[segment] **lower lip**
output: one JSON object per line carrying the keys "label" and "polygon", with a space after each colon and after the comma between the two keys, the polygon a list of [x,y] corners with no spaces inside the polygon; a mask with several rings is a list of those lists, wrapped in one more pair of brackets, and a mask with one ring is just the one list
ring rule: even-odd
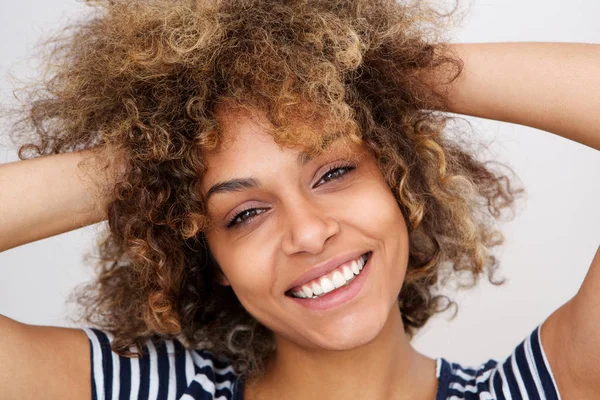
{"label": "lower lip", "polygon": [[290,298],[306,308],[323,311],[331,309],[342,305],[348,302],[358,295],[362,288],[370,271],[370,266],[373,253],[371,253],[368,258],[361,272],[350,284],[334,290],[325,295],[315,299],[290,297]]}

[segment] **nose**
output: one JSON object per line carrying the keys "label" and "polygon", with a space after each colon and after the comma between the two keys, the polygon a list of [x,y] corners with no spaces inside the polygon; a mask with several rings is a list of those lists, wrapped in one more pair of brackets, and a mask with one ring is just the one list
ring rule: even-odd
{"label": "nose", "polygon": [[282,248],[285,253],[289,255],[302,252],[313,254],[319,254],[324,248],[326,242],[339,233],[340,229],[339,222],[331,214],[331,208],[314,200],[307,196],[300,195],[295,199],[288,198],[288,203],[286,217],[286,226],[285,233],[282,243]]}

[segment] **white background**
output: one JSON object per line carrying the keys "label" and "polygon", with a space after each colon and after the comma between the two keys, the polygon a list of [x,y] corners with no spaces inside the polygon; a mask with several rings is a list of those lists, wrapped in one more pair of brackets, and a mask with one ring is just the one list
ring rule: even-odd
{"label": "white background", "polygon": [[[600,240],[600,152],[538,130],[500,122],[470,118],[479,137],[491,142],[490,155],[511,165],[520,177],[528,193],[526,202],[514,221],[504,225],[506,244],[500,251],[501,274],[507,278],[507,283],[499,287],[490,286],[484,278],[477,288],[455,295],[460,308],[457,318],[448,322],[448,314],[435,317],[417,336],[413,344],[422,352],[432,357],[443,357],[466,364],[477,364],[490,358],[505,359],[515,346],[553,311],[575,294],[582,282]],[[91,266],[83,261],[83,254],[93,249],[95,238],[103,225],[99,224],[36,242],[0,253],[0,314],[31,324],[69,326],[69,309],[64,302],[73,287],[91,277]],[[600,2],[593,0],[476,0],[471,3],[468,16],[453,34],[456,42],[547,41],[600,43],[598,20]],[[45,35],[56,29],[85,7],[75,0],[2,0],[0,16],[0,100],[5,104],[11,101],[14,84],[9,80],[8,73],[22,79],[35,74],[28,57],[33,54],[33,46]],[[10,146],[0,149],[0,162],[16,161],[16,150]],[[6,144],[6,132],[2,132],[0,139]]]}

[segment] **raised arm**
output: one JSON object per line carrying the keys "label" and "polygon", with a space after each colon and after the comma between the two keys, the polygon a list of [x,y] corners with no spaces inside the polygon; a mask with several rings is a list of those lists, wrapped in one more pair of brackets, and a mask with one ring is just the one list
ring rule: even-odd
{"label": "raised arm", "polygon": [[0,164],[0,251],[76,229],[105,219],[105,208],[110,197],[109,193],[116,176],[115,158],[98,158],[103,155],[97,150],[87,150],[79,152],[46,156],[33,159]]}
{"label": "raised arm", "polygon": [[[600,45],[586,44],[530,43],[499,43],[495,44],[454,44],[453,49],[464,62],[464,72],[448,87],[452,107],[447,111],[520,124],[548,131],[596,149],[600,148]],[[584,282],[576,295],[547,319],[541,329],[542,342],[562,396],[566,399],[597,399],[600,388],[600,248],[596,253]]]}
{"label": "raised arm", "polygon": [[455,82],[449,87],[451,95],[451,112],[525,125],[550,132],[600,150],[600,44],[560,43],[524,43],[455,44],[451,47],[464,62],[464,70]]}
{"label": "raised arm", "polygon": [[[72,230],[104,219],[106,205],[110,198],[111,189],[122,170],[115,154],[97,149],[47,156],[0,165],[0,251]],[[91,397],[90,371],[90,347],[85,333],[79,329],[27,325],[0,315],[0,389],[0,399],[42,398],[79,399]]]}

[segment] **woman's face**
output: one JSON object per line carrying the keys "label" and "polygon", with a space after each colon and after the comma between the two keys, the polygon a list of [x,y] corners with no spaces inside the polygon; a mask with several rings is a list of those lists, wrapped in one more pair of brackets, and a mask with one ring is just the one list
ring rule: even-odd
{"label": "woman's face", "polygon": [[[402,214],[373,157],[364,146],[353,144],[350,148],[339,141],[329,146],[326,151],[308,160],[300,150],[279,147],[267,132],[268,121],[260,114],[258,124],[242,113],[222,110],[218,114],[224,141],[219,150],[207,155],[208,170],[202,181],[203,194],[211,193],[208,198],[208,213],[213,225],[206,233],[208,244],[225,277],[224,285],[229,283],[245,309],[264,325],[273,331],[279,340],[287,340],[304,348],[341,350],[353,348],[372,341],[382,329],[396,301],[404,278],[408,257],[408,234]],[[334,289],[314,299],[293,297],[292,292],[309,289],[313,293]],[[364,254],[369,258],[361,271],[359,262]]]}

